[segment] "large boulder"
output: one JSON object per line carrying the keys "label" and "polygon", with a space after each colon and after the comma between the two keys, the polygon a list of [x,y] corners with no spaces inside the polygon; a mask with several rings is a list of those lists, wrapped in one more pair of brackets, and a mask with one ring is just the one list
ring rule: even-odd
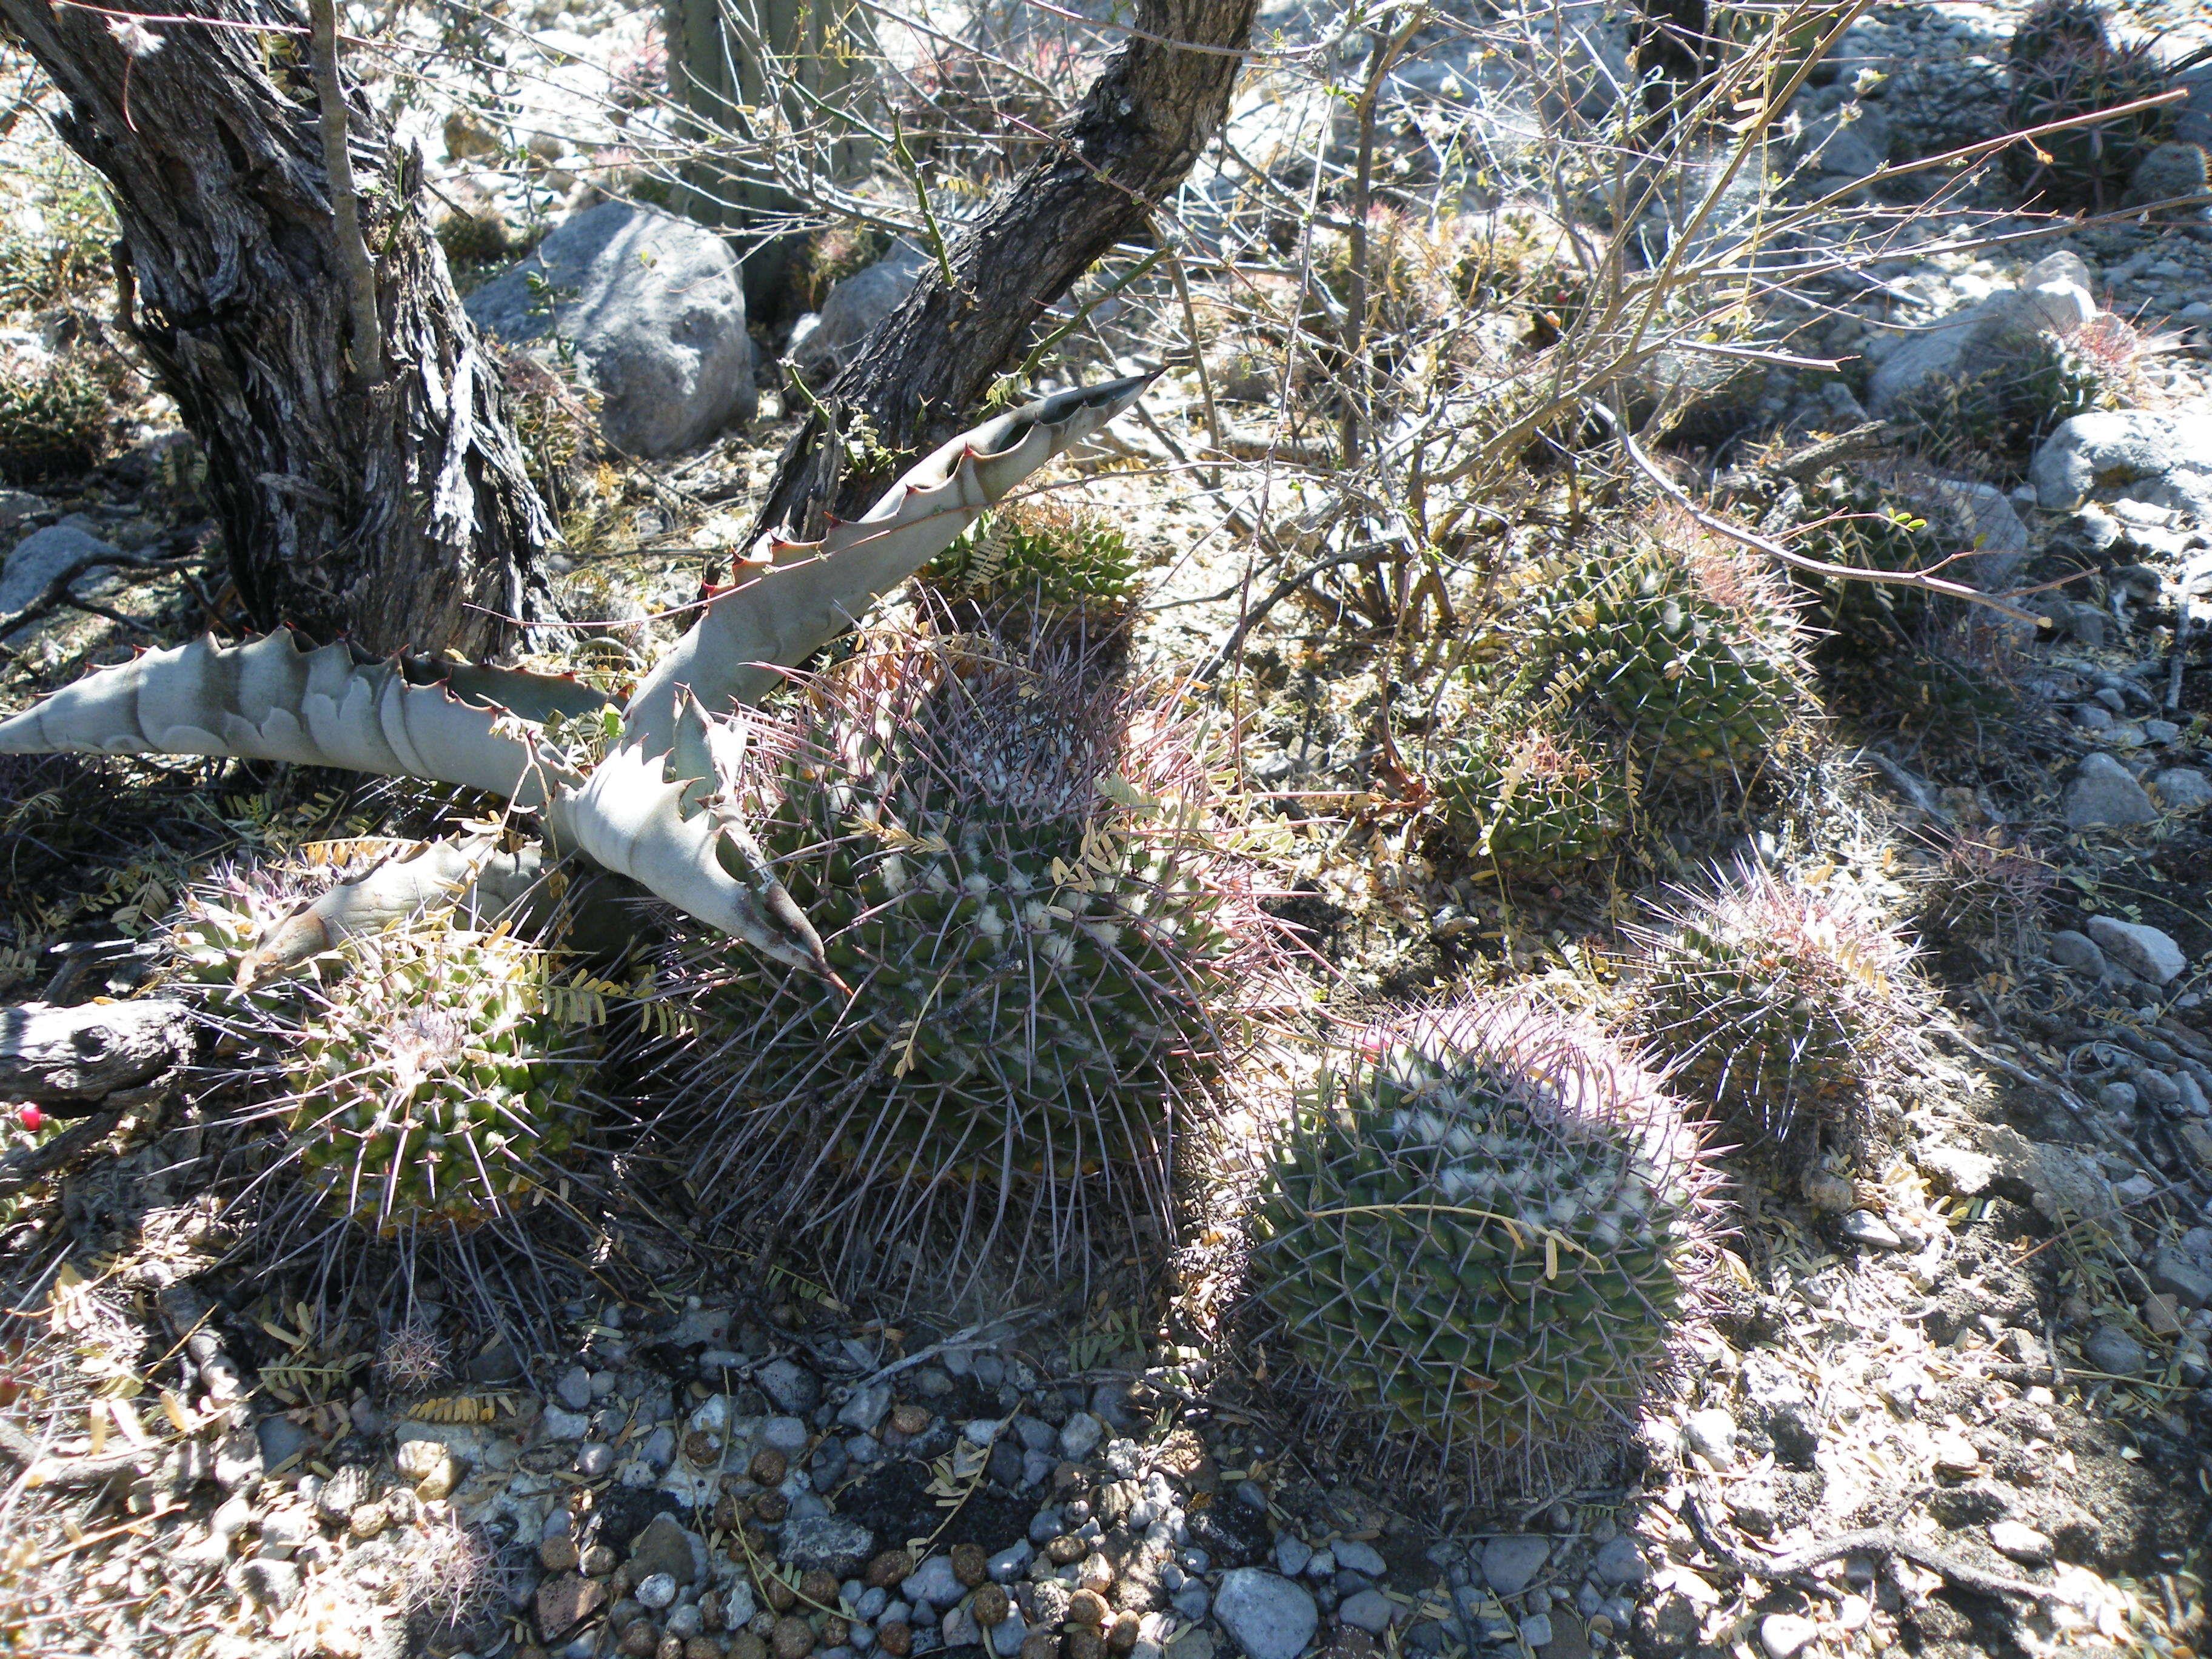
{"label": "large boulder", "polygon": [[2063,252],[2048,256],[2025,273],[2018,287],[1995,289],[1979,301],[1906,337],[1883,359],[1873,375],[1867,406],[1876,418],[1887,418],[1908,393],[1930,380],[1951,378],[1986,367],[1990,349],[2008,336],[2044,331],[2065,333],[2079,328],[2096,315],[2093,275],[2079,256]]}
{"label": "large boulder", "polygon": [[[580,374],[601,397],[600,426],[607,442],[635,457],[657,459],[698,447],[733,420],[750,420],[759,404],[738,264],[723,238],[680,218],[641,204],[609,201],[577,216],[548,235],[532,256],[465,298],[465,307],[478,327],[514,343],[555,337],[572,343]],[[551,315],[532,287],[533,277],[550,287]]]}
{"label": "large boulder", "polygon": [[2212,411],[2096,411],[2077,416],[2061,423],[2039,448],[2031,465],[2030,479],[2043,509],[2064,511],[2079,507],[2093,492],[2112,492],[2154,506],[2212,520]]}
{"label": "large boulder", "polygon": [[801,319],[793,335],[788,353],[802,374],[811,380],[825,380],[849,363],[872,331],[906,298],[931,256],[910,243],[902,242],[884,258],[833,284],[818,315]]}

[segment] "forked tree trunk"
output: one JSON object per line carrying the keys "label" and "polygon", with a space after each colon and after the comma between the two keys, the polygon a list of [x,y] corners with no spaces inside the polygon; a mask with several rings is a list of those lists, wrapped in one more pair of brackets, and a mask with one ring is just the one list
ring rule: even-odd
{"label": "forked tree trunk", "polygon": [[258,624],[294,623],[319,639],[343,635],[372,650],[491,652],[507,641],[528,606],[532,569],[556,533],[504,419],[499,380],[462,310],[423,212],[419,159],[397,155],[381,118],[357,91],[348,100],[349,146],[383,332],[383,372],[354,362],[344,260],[333,219],[304,22],[293,9],[265,0],[164,0],[143,28],[46,0],[0,0],[0,15],[70,101],[60,136],[110,183],[123,233],[117,252],[120,322],[140,343],[204,448],[238,587]]}
{"label": "forked tree trunk", "polygon": [[[862,353],[830,385],[820,407],[787,445],[753,528],[810,540],[820,533],[824,510],[846,518],[864,508],[896,477],[911,452],[933,445],[963,428],[992,377],[1006,369],[1046,309],[1119,241],[1148,234],[1149,218],[1182,182],[1225,115],[1253,24],[1255,0],[1139,0],[1135,33],[1092,85],[1078,112],[1054,131],[1050,145],[949,246],[951,283],[933,262],[902,304],[872,333]],[[853,432],[862,421],[876,438],[867,465],[852,465],[835,431]]]}

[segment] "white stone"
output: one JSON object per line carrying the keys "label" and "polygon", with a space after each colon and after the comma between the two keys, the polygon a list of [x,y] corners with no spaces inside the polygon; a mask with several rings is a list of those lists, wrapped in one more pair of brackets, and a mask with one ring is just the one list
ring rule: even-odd
{"label": "white stone", "polygon": [[2188,958],[2177,942],[2161,930],[2143,924],[2126,922],[2106,915],[2089,917],[2087,926],[2090,936],[2109,960],[2138,977],[2157,986],[2164,986],[2180,975],[2188,966]]}
{"label": "white stone", "polygon": [[1772,1613],[1762,1619],[1759,1633],[1761,1645],[1770,1659],[1795,1659],[1817,1636],[1818,1629],[1812,1620],[1796,1614]]}
{"label": "white stone", "polygon": [[1247,1566],[1225,1572],[1213,1602],[1213,1616],[1244,1652],[1247,1659],[1297,1659],[1313,1637],[1318,1624],[1318,1610],[1313,1597],[1304,1588],[1277,1574]]}

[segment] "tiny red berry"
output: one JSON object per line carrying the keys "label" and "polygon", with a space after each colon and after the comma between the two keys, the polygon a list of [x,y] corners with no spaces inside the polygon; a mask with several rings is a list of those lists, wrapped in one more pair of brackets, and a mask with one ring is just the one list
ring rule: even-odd
{"label": "tiny red berry", "polygon": [[19,1115],[21,1127],[27,1131],[34,1133],[42,1127],[44,1121],[43,1114],[35,1103],[27,1103],[21,1108]]}

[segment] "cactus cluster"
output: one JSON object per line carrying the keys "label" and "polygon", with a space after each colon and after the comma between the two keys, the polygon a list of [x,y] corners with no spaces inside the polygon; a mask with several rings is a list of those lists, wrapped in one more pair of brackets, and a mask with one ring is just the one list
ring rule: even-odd
{"label": "cactus cluster", "polygon": [[1587,1473],[1592,1455],[1632,1429],[1638,1398],[1668,1366],[1683,1329],[1699,1308],[1714,1176],[1693,1133],[1650,1072],[1595,1032],[1532,1006],[1471,1005],[1372,1033],[1336,1057],[1270,1146],[1255,1208],[1251,1265],[1257,1294],[1300,1366],[1389,1440],[1426,1447],[1496,1495],[1548,1492]]}
{"label": "cactus cluster", "polygon": [[1637,1018],[1657,1052],[1672,1062],[1671,1083],[1692,1109],[1713,1120],[1753,1160],[1789,1174],[1808,1167],[1824,1151],[1849,1153],[1863,1121],[1867,1086],[1878,1074],[1884,1044],[1898,1029],[1905,951],[1899,940],[1841,901],[1757,867],[1718,878],[1709,893],[1685,893],[1650,926],[1632,929],[1642,957],[1636,990]]}
{"label": "cactus cluster", "polygon": [[301,1173],[327,1207],[382,1237],[424,1229],[464,1232],[534,1202],[550,1168],[565,1152],[588,1115],[587,1074],[596,1046],[590,1030],[568,1027],[549,1011],[550,969],[544,951],[506,934],[460,932],[431,923],[353,940],[345,949],[349,971],[313,993],[286,1050],[284,1122]]}
{"label": "cactus cluster", "polygon": [[34,484],[55,477],[81,472],[97,462],[108,441],[111,391],[85,353],[74,350],[38,359],[0,350],[0,480],[16,484]]}
{"label": "cactus cluster", "polygon": [[1079,657],[970,636],[884,639],[802,687],[781,728],[757,732],[735,791],[766,862],[817,928],[845,990],[746,953],[714,952],[689,970],[704,1018],[729,1030],[723,1065],[694,1086],[710,1094],[714,1138],[726,1159],[765,1156],[805,1135],[865,1201],[830,1206],[853,1238],[903,1227],[949,1200],[988,1234],[1018,1212],[1053,1218],[1057,1239],[1102,1188],[1129,1210],[1162,1211],[1170,1133],[1205,1097],[1212,1070],[1243,1044],[1249,999],[1278,959],[1274,927],[1256,907],[1249,866],[1225,844],[1233,821],[1213,781],[1224,758],[1217,735],[1173,696],[1100,682]]}
{"label": "cactus cluster", "polygon": [[[2168,90],[2171,72],[2159,60],[2154,42],[2121,45],[2112,39],[2106,9],[2085,0],[2042,0],[2016,29],[2008,49],[2006,118],[2010,130],[2022,132],[2065,118],[2128,106]],[[2005,151],[2007,170],[2029,204],[2106,207],[2118,203],[2137,164],[2172,136],[2175,117],[2171,105],[2133,111],[2108,120],[2017,141]]]}
{"label": "cactus cluster", "polygon": [[1633,797],[1616,757],[1569,723],[1509,702],[1494,705],[1478,701],[1447,734],[1427,775],[1447,825],[1477,858],[1509,872],[1540,875],[1602,857],[1627,826]]}
{"label": "cactus cluster", "polygon": [[1557,684],[1576,703],[1613,729],[1640,769],[1689,778],[1748,775],[1797,719],[1802,707],[1798,654],[1799,627],[1786,586],[1686,521],[1671,527],[1656,522],[1626,549],[1599,553],[1565,572],[1546,610],[1540,648]]}
{"label": "cactus cluster", "polygon": [[2036,446],[2060,423],[2074,416],[2119,405],[2123,390],[2091,331],[2092,327],[2067,332],[2027,327],[2008,331],[1990,342],[1975,370],[1961,376],[1932,376],[1901,396],[1892,418],[1907,428],[1907,441],[1920,453],[1948,464],[1971,461],[2005,477],[2021,477]]}

